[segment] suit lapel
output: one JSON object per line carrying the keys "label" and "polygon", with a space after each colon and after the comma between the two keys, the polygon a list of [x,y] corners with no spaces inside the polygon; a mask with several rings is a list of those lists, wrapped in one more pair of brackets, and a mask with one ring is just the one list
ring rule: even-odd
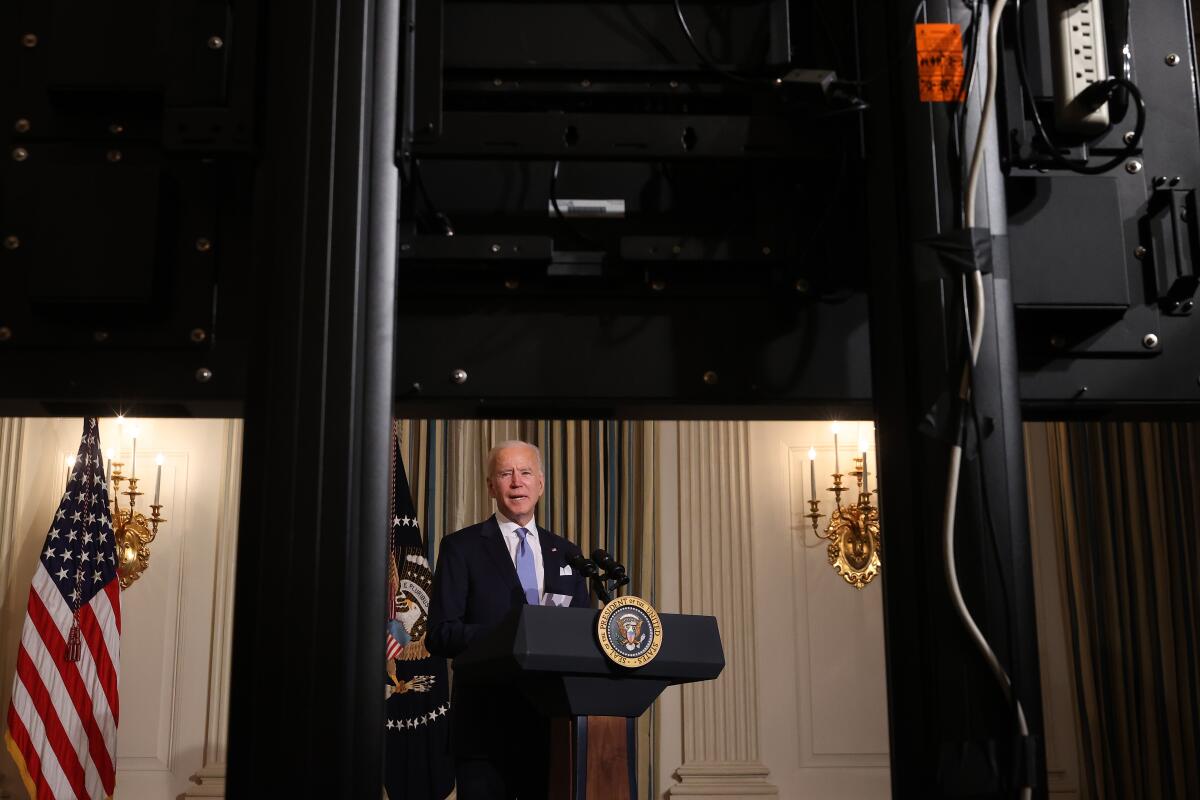
{"label": "suit lapel", "polygon": [[546,529],[538,527],[538,538],[542,554],[543,572],[543,588],[546,593],[552,581],[557,579],[559,567],[563,559],[563,555],[560,551],[559,544],[555,535]]}
{"label": "suit lapel", "polygon": [[484,548],[495,563],[499,574],[509,585],[510,590],[514,588],[520,593],[522,592],[515,566],[510,556],[494,515],[484,522],[481,532],[481,536],[484,541]]}

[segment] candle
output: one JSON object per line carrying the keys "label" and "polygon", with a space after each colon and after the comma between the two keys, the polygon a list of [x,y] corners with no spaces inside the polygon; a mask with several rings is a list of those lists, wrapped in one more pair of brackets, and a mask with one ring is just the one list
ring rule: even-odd
{"label": "candle", "polygon": [[156,481],[154,499],[154,505],[160,505],[160,496],[161,480],[162,466],[164,462],[164,457],[162,453],[158,453],[155,459],[157,467]]}
{"label": "candle", "polygon": [[840,427],[838,423],[834,422],[832,428],[834,441],[835,459],[835,473],[840,473],[840,463],[838,451],[839,448],[838,443],[838,436]]}
{"label": "candle", "polygon": [[136,453],[137,437],[141,430],[135,425],[131,430],[132,440],[131,463],[129,474],[131,478],[136,478]]}
{"label": "candle", "polygon": [[76,456],[72,455],[67,455],[65,459],[66,474],[65,475],[65,483],[69,485],[71,478],[71,472],[76,460]]}
{"label": "candle", "polygon": [[111,481],[111,468],[112,460],[113,459],[109,458],[106,463],[105,484],[108,485]]}
{"label": "candle", "polygon": [[811,499],[816,500],[815,466],[816,453],[815,448],[811,447],[808,452],[808,456],[810,463],[810,477]]}

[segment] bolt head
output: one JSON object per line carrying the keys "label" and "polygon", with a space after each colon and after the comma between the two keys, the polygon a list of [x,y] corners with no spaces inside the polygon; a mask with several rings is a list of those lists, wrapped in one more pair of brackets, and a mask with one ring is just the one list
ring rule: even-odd
{"label": "bolt head", "polygon": [[31,127],[31,121],[27,118],[18,118],[14,124],[14,130],[18,133],[26,133],[30,131]]}
{"label": "bolt head", "polygon": [[9,235],[4,238],[4,248],[11,251],[20,248],[20,239],[14,235]]}
{"label": "bolt head", "polygon": [[1064,337],[1060,335],[1051,335],[1049,342],[1051,347],[1055,349],[1063,349],[1066,345],[1066,341]]}
{"label": "bolt head", "polygon": [[198,252],[205,253],[210,252],[212,248],[212,243],[208,238],[200,237],[195,240],[195,248]]}
{"label": "bolt head", "polygon": [[1131,160],[1125,163],[1125,170],[1130,174],[1136,174],[1140,172],[1143,166],[1141,161],[1136,160]]}
{"label": "bolt head", "polygon": [[679,87],[679,82],[676,80],[670,80],[668,84],[670,88],[674,89]]}
{"label": "bolt head", "polygon": [[27,33],[22,36],[21,41],[23,46],[27,48],[33,48],[37,46],[39,40],[37,35],[33,33]]}
{"label": "bolt head", "polygon": [[464,384],[468,379],[468,373],[463,369],[459,368],[454,370],[453,370],[450,376],[452,382],[460,385]]}
{"label": "bolt head", "polygon": [[580,80],[580,84],[583,88],[587,88],[591,86],[591,81],[587,79]]}
{"label": "bolt head", "polygon": [[93,340],[97,343],[106,343],[110,337],[109,332],[104,330],[97,330],[93,332]]}
{"label": "bolt head", "polygon": [[207,334],[205,330],[201,328],[195,328],[190,333],[190,338],[193,343],[202,343],[207,338]]}
{"label": "bolt head", "polygon": [[494,254],[500,253],[502,249],[501,245],[497,243],[493,243],[490,247],[490,251]]}
{"label": "bolt head", "polygon": [[1174,53],[1170,53],[1166,55],[1164,60],[1167,65],[1173,67],[1178,65],[1181,61],[1180,55]]}
{"label": "bolt head", "polygon": [[650,282],[650,287],[653,291],[660,292],[665,290],[666,286],[666,282],[661,279],[655,279]]}
{"label": "bolt head", "polygon": [[1194,300],[1186,300],[1180,305],[1180,310],[1185,313],[1189,313],[1193,310],[1194,306]]}
{"label": "bolt head", "polygon": [[222,38],[218,36],[210,36],[207,41],[207,47],[212,50],[221,50],[224,46],[224,42]]}
{"label": "bolt head", "polygon": [[764,245],[761,249],[762,255],[766,256],[770,256],[772,252],[771,247]]}
{"label": "bolt head", "polygon": [[1147,349],[1153,349],[1157,347],[1159,343],[1159,339],[1157,335],[1153,333],[1148,333],[1143,336],[1142,343],[1143,347]]}
{"label": "bolt head", "polygon": [[706,385],[716,385],[719,380],[718,374],[712,370],[708,370],[703,374],[702,379]]}
{"label": "bolt head", "polygon": [[124,133],[125,129],[124,125],[122,123],[114,122],[109,125],[108,128],[109,133],[113,135],[120,135]]}
{"label": "bolt head", "polygon": [[213,373],[210,368],[202,367],[195,371],[195,381],[202,383],[207,383],[212,379]]}
{"label": "bolt head", "polygon": [[672,253],[677,255],[682,252],[682,246],[677,244],[672,246]]}
{"label": "bolt head", "polygon": [[1140,245],[1135,248],[1134,253],[1135,258],[1140,260],[1144,258],[1147,254],[1147,248]]}
{"label": "bolt head", "polygon": [[504,287],[509,290],[515,290],[519,288],[520,284],[519,280],[514,278],[509,278],[504,281]]}
{"label": "bolt head", "polygon": [[794,289],[799,293],[807,293],[810,289],[810,283],[805,279],[799,278],[794,281]]}
{"label": "bolt head", "polygon": [[503,85],[503,80],[500,78],[495,78],[492,82],[494,86],[499,87]]}
{"label": "bolt head", "polygon": [[106,152],[106,159],[111,163],[116,163],[122,161],[123,155],[120,150],[113,149]]}
{"label": "bolt head", "polygon": [[21,147],[17,147],[12,150],[11,154],[13,161],[22,162],[28,159],[29,155],[29,151],[25,148]]}
{"label": "bolt head", "polygon": [[1130,145],[1134,143],[1137,134],[1133,131],[1126,131],[1122,137],[1125,144]]}
{"label": "bolt head", "polygon": [[13,337],[13,333],[10,327],[4,326],[0,326],[0,342],[4,342],[8,341]]}

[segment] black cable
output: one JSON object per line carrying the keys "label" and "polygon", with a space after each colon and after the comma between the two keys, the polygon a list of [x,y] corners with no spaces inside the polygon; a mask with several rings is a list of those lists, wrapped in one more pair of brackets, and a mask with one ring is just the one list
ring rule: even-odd
{"label": "black cable", "polygon": [[724,69],[714,63],[700,47],[693,35],[684,14],[681,4],[681,0],[673,0],[673,4],[677,21],[685,38],[699,60],[700,64],[715,73],[731,81],[742,84],[761,85],[772,81],[766,80],[749,78]]}
{"label": "black cable", "polygon": [[556,160],[553,165],[549,189],[549,198],[556,217],[562,224],[565,229],[580,242],[598,250],[604,250],[603,246],[578,230],[562,212],[558,202],[557,185],[561,161]]}
{"label": "black cable", "polygon": [[[1014,732],[1019,732],[1018,709],[1021,697],[1018,671],[1020,666],[1015,649],[1017,640],[1015,615],[1010,604],[1011,594],[1004,569],[998,535],[991,506],[984,450],[983,426],[978,405],[975,377],[975,366],[967,358],[968,394],[966,401],[969,421],[975,433],[977,470],[983,515],[1000,585],[1006,652],[1010,662],[1006,671],[1009,679],[1009,704]],[[970,346],[970,322],[964,312],[964,343],[969,352]],[[1014,752],[1012,756],[1015,764],[1024,756],[1021,752]],[[964,281],[963,302],[964,311],[968,307]]]}
{"label": "black cable", "polygon": [[423,181],[419,159],[412,159],[412,179],[427,209],[440,229],[441,234],[447,236],[454,236],[454,228],[449,217],[438,209],[430,197]]}
{"label": "black cable", "polygon": [[1133,135],[1120,152],[1109,160],[1097,165],[1079,164],[1064,157],[1046,131],[1028,80],[1024,43],[1024,31],[1021,14],[1021,0],[1014,0],[1015,6],[1014,13],[1017,29],[1015,39],[1018,75],[1022,93],[1028,105],[1037,135],[1041,139],[1045,152],[1057,166],[1082,174],[1101,174],[1120,166],[1130,157],[1138,154],[1145,123],[1146,108],[1141,94],[1136,85],[1125,77],[1113,76],[1088,86],[1075,100],[1085,108],[1092,110],[1097,109],[1110,99],[1118,88],[1125,88],[1135,101],[1136,123]]}

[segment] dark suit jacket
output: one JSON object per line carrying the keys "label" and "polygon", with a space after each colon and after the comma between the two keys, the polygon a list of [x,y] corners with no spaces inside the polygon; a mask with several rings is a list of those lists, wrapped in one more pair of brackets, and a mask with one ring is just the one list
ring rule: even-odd
{"label": "dark suit jacket", "polygon": [[[430,653],[451,658],[463,652],[474,639],[492,629],[518,607],[526,603],[520,581],[494,515],[484,521],[446,536],[441,542],[433,583],[426,643]],[[537,727],[536,712],[517,696],[515,688],[510,694],[495,688],[463,687],[455,684],[452,701],[452,737],[456,757],[496,757],[497,749],[517,721],[524,720]],[[571,606],[589,607],[590,593],[585,578],[574,569],[569,576],[560,574],[570,558],[582,552],[576,545],[538,525],[544,572],[544,592],[572,596]]]}

